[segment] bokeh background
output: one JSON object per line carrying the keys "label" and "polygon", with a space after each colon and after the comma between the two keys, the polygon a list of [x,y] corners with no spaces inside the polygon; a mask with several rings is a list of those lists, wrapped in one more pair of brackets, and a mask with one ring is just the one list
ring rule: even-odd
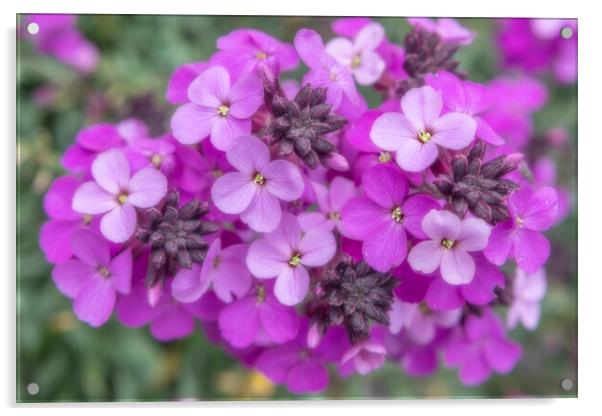
{"label": "bokeh background", "polygon": [[[553,245],[553,253],[548,263],[548,293],[543,303],[540,327],[536,331],[514,330],[510,336],[524,344],[524,357],[510,375],[493,377],[485,384],[472,388],[461,386],[454,371],[441,367],[435,376],[424,379],[408,378],[394,362],[367,376],[342,379],[333,374],[329,388],[320,395],[293,396],[284,388],[274,386],[259,373],[247,370],[216,346],[206,340],[200,330],[184,340],[165,344],[154,341],[146,328],[130,329],[120,325],[113,319],[100,329],[93,329],[75,319],[70,302],[55,289],[50,277],[51,266],[46,263],[38,245],[39,228],[45,219],[42,207],[42,198],[53,178],[63,173],[59,163],[60,156],[82,126],[101,121],[114,122],[132,116],[146,121],[155,135],[166,131],[173,108],[162,98],[172,69],[181,64],[206,59],[214,52],[216,38],[235,28],[252,26],[290,43],[299,27],[312,27],[329,39],[331,18],[281,17],[242,17],[83,15],[77,23],[84,36],[96,45],[101,54],[99,66],[91,75],[84,76],[48,56],[38,54],[30,43],[18,38],[17,53],[17,142],[18,155],[17,214],[18,218],[17,301],[17,400],[24,402],[55,401],[84,401],[286,399],[391,397],[396,398],[435,397],[575,396],[577,389],[577,218],[575,208],[565,221],[548,233]],[[576,202],[577,86],[560,86],[544,75],[550,94],[549,104],[535,115],[536,137],[554,126],[569,131],[569,142],[557,155],[559,185],[570,190]],[[499,60],[492,39],[497,23],[490,19],[459,19],[462,24],[478,33],[474,44],[461,48],[457,56],[471,80],[485,82],[499,74]],[[381,18],[389,39],[400,44],[410,27],[402,18]],[[559,386],[565,377],[573,380],[573,389],[565,393]],[[379,96],[364,88],[365,95],[374,106]],[[40,386],[37,395],[27,393],[30,382]],[[300,78],[303,72],[301,68],[291,76]]]}

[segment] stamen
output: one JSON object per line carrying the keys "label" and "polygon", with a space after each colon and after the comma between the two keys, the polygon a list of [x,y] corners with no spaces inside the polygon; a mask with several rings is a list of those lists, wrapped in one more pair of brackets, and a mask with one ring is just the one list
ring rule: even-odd
{"label": "stamen", "polygon": [[442,245],[443,246],[448,249],[452,249],[455,244],[455,242],[454,240],[444,239],[440,241]]}
{"label": "stamen", "polygon": [[517,216],[515,220],[516,223],[518,228],[521,228],[523,225],[523,220],[522,218]]}
{"label": "stamen", "polygon": [[222,170],[218,169],[214,169],[212,172],[212,176],[215,178],[217,178],[221,177],[224,173]]}
{"label": "stamen", "polygon": [[420,131],[419,134],[419,141],[422,143],[427,143],[432,137],[431,133],[427,131]]}
{"label": "stamen", "polygon": [[110,271],[105,267],[103,266],[98,269],[100,270],[98,270],[102,277],[107,278],[110,276]]}
{"label": "stamen", "polygon": [[91,222],[93,218],[92,215],[88,214],[84,214],[82,217],[83,221],[85,225],[89,225]]}
{"label": "stamen", "polygon": [[267,58],[267,54],[265,52],[261,51],[260,51],[256,53],[255,57],[259,60],[263,60]]}
{"label": "stamen", "polygon": [[256,184],[260,185],[264,185],[265,183],[265,177],[259,172],[255,174],[253,179]]}
{"label": "stamen", "polygon": [[339,212],[331,212],[328,214],[328,218],[331,220],[336,221],[340,220],[341,216]]}
{"label": "stamen", "polygon": [[220,258],[221,257],[217,256],[213,259],[212,264],[213,268],[217,268],[219,266],[220,262]]}
{"label": "stamen", "polygon": [[379,156],[378,157],[379,162],[384,163],[388,163],[391,159],[391,154],[388,152],[380,152]]}
{"label": "stamen", "polygon": [[162,162],[163,158],[163,156],[159,154],[153,154],[151,158],[151,164],[157,168],[159,168]]}
{"label": "stamen", "polygon": [[361,66],[362,61],[361,60],[361,56],[358,54],[356,54],[352,56],[351,67],[353,69],[359,68],[357,67]]}
{"label": "stamen", "polygon": [[260,284],[256,286],[257,293],[256,296],[256,304],[259,305],[263,303],[265,301],[266,297],[266,291],[263,285]]}
{"label": "stamen", "polygon": [[120,194],[117,199],[118,203],[122,205],[123,205],[127,202],[127,198],[128,198],[127,194]]}
{"label": "stamen", "polygon": [[300,264],[301,260],[301,254],[299,253],[295,253],[291,258],[288,263],[291,267],[296,267]]}
{"label": "stamen", "polygon": [[401,209],[401,207],[396,207],[392,210],[391,217],[395,222],[401,223],[403,221],[404,217],[404,215]]}
{"label": "stamen", "polygon": [[226,117],[229,111],[229,107],[225,105],[221,105],[218,109],[217,111],[218,115],[222,117]]}

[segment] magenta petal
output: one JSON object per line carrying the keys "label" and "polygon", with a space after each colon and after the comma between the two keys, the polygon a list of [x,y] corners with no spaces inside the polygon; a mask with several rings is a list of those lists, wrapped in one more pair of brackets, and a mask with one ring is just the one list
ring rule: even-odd
{"label": "magenta petal", "polygon": [[461,249],[444,249],[441,261],[441,277],[448,283],[454,285],[460,285],[469,283],[474,279],[475,267],[474,261],[469,254]]}
{"label": "magenta petal", "polygon": [[506,374],[512,370],[522,355],[522,349],[517,343],[502,339],[493,339],[486,344],[484,350],[484,355],[487,362],[492,369],[499,373]]}
{"label": "magenta petal", "polygon": [[126,241],[133,235],[136,228],[137,220],[137,215],[135,209],[132,205],[126,203],[125,205],[115,207],[101,218],[100,228],[103,235],[109,240],[116,243],[121,243]]}
{"label": "magenta petal", "polygon": [[491,370],[483,358],[480,354],[475,354],[464,361],[460,370],[459,375],[460,381],[464,384],[470,386],[477,385],[483,382],[489,378],[491,374]]}
{"label": "magenta petal", "polygon": [[122,151],[118,149],[112,149],[98,155],[92,164],[91,169],[92,174],[98,185],[111,194],[116,195],[123,190],[127,189],[130,176],[130,169],[127,159]]}
{"label": "magenta petal", "polygon": [[122,252],[114,258],[113,258],[108,267],[110,274],[110,281],[113,287],[118,293],[127,295],[130,291],[131,287],[132,267],[132,253],[131,248],[128,248]]}
{"label": "magenta petal", "polygon": [[249,227],[255,231],[267,233],[275,230],[280,222],[282,213],[280,203],[281,202],[264,187],[259,186],[253,199],[247,209],[240,214],[242,221],[249,225]]}
{"label": "magenta petal", "polygon": [[72,209],[80,213],[93,214],[100,214],[109,211],[118,205],[113,194],[106,191],[94,182],[86,182],[77,189],[73,197],[73,202]]}
{"label": "magenta petal", "polygon": [[393,222],[391,218],[391,212],[383,208],[371,200],[365,197],[356,197],[349,200],[343,208],[341,215],[343,223],[347,232],[354,238],[362,240],[367,239],[380,232]]}
{"label": "magenta petal", "polygon": [[238,172],[230,172],[218,178],[211,188],[211,194],[213,201],[219,210],[227,214],[239,214],[247,209],[257,195],[259,188],[256,184],[252,182],[251,178],[246,174]]}
{"label": "magenta petal", "polygon": [[416,141],[419,132],[415,126],[405,117],[398,113],[385,113],[378,117],[373,124],[370,133],[370,138],[375,145],[382,149],[390,151],[395,151],[399,149],[403,142],[408,141]]}
{"label": "magenta petal", "polygon": [[298,364],[292,367],[288,373],[286,381],[288,389],[292,392],[297,394],[306,393],[314,393],[324,390],[328,384],[329,378],[327,369],[320,363],[315,360],[310,360]]}
{"label": "magenta petal", "polygon": [[485,120],[479,117],[474,117],[477,124],[476,137],[490,144],[498,146],[502,145],[505,143],[504,139],[497,134]]}
{"label": "magenta petal", "polygon": [[428,289],[425,297],[425,301],[430,308],[436,311],[445,311],[461,307],[464,303],[464,299],[462,298],[459,286],[450,285],[440,278],[437,278],[433,280]]}
{"label": "magenta petal", "polygon": [[423,87],[411,89],[404,95],[401,101],[402,112],[412,123],[418,129],[424,131],[428,128],[432,127],[433,124],[438,118],[441,113],[443,103],[441,95],[428,85]]}
{"label": "magenta petal", "polygon": [[90,279],[82,286],[78,293],[73,306],[75,315],[81,320],[93,327],[98,327],[106,323],[112,314],[116,299],[116,294],[108,279],[103,279],[98,277]]}
{"label": "magenta petal", "polygon": [[457,240],[460,235],[462,228],[461,220],[454,214],[445,210],[431,210],[424,218],[421,225],[424,232],[427,236],[433,240],[449,239],[454,241]]}
{"label": "magenta petal", "polygon": [[330,209],[335,212],[340,212],[344,205],[349,199],[355,195],[356,189],[355,184],[350,180],[340,176],[336,176],[338,177],[333,178],[330,185],[329,194]]}
{"label": "magenta petal", "polygon": [[286,381],[287,375],[292,366],[298,362],[300,350],[295,343],[288,343],[288,344],[264,351],[256,360],[255,367],[275,383],[283,383]]}
{"label": "magenta petal", "polygon": [[447,113],[436,121],[433,127],[434,133],[431,140],[438,145],[449,149],[458,150],[467,146],[475,139],[476,123],[473,118],[465,114],[459,113]]}
{"label": "magenta petal", "polygon": [[42,225],[40,232],[39,241],[40,246],[45,255],[47,261],[51,263],[60,263],[69,259],[73,255],[70,242],[73,233],[82,226],[80,222],[68,221],[48,221]]}
{"label": "magenta petal", "polygon": [[364,240],[362,247],[362,252],[364,259],[371,267],[380,272],[385,272],[400,265],[406,257],[407,253],[407,236],[402,225],[398,224],[391,220],[386,227],[380,229],[380,232],[367,239]]}
{"label": "magenta petal", "polygon": [[301,197],[304,189],[304,182],[298,168],[293,164],[284,160],[274,160],[265,167],[262,172],[266,180],[265,186],[266,190],[280,199],[286,201],[292,201]]}
{"label": "magenta petal", "polygon": [[201,279],[201,268],[197,263],[190,269],[182,268],[176,275],[172,283],[171,289],[173,297],[179,301],[185,303],[190,303],[199,299],[208,289],[211,283],[211,279]]}
{"label": "magenta petal", "polygon": [[268,295],[264,303],[259,306],[259,317],[262,326],[270,340],[276,343],[282,343],[294,339],[297,335],[299,328],[299,319],[295,309],[283,305],[272,295]]}
{"label": "magenta petal", "polygon": [[87,229],[83,228],[73,233],[71,237],[71,247],[73,252],[77,258],[86,264],[92,267],[97,268],[101,266],[108,266],[111,258],[109,245],[106,240],[96,233]]}
{"label": "magenta petal", "polygon": [[476,305],[484,305],[497,297],[493,290],[497,287],[503,287],[505,283],[504,275],[500,269],[489,262],[482,254],[474,255],[476,269],[474,279],[468,284],[459,286],[462,295],[467,302]]}
{"label": "magenta petal", "polygon": [[535,272],[544,265],[550,254],[550,243],[542,233],[525,228],[519,228],[516,232],[516,236],[514,242],[514,253],[515,259],[521,269],[530,274]]}
{"label": "magenta petal", "polygon": [[88,126],[79,132],[76,136],[75,140],[78,145],[87,150],[95,153],[104,151],[114,147],[119,147],[123,145],[123,140],[115,126],[107,123],[101,123]]}
{"label": "magenta petal", "polygon": [[256,240],[250,245],[246,259],[246,264],[253,275],[260,278],[271,278],[277,276],[287,265],[290,253],[286,253],[276,248],[272,243],[272,242],[264,238],[265,239]]}
{"label": "magenta petal", "polygon": [[432,348],[414,348],[404,355],[402,359],[402,364],[403,368],[409,375],[417,377],[423,377],[431,375],[436,371],[438,364],[437,356],[435,352]]}
{"label": "magenta petal", "polygon": [[130,180],[128,185],[129,193],[127,201],[134,206],[140,208],[150,208],[158,204],[165,195],[167,191],[167,181],[164,175],[156,169],[152,168],[144,168],[134,174]]}
{"label": "magenta petal", "polygon": [[218,319],[219,327],[224,338],[233,346],[237,348],[244,348],[252,344],[259,330],[260,321],[256,304],[256,300],[254,296],[249,296],[228,305],[221,312]]}
{"label": "magenta petal", "polygon": [[252,124],[250,119],[239,119],[229,115],[226,117],[217,117],[211,129],[211,144],[221,151],[227,151],[233,148],[237,144],[237,139],[241,136],[245,136],[251,133]]}
{"label": "magenta petal", "polygon": [[56,265],[52,271],[52,278],[59,291],[64,295],[72,299],[76,297],[82,287],[91,277],[96,271],[94,268],[78,260],[73,259]]}
{"label": "magenta petal", "polygon": [[263,171],[270,161],[270,155],[268,147],[265,143],[253,136],[242,136],[237,138],[236,145],[231,148],[226,154],[226,158],[231,165],[240,172],[246,174],[249,178],[259,172],[264,173]]}
{"label": "magenta petal", "polygon": [[484,251],[485,255],[490,262],[499,266],[505,263],[512,247],[513,240],[514,225],[512,219],[498,224],[492,229],[487,246]]}
{"label": "magenta petal", "polygon": [[312,69],[319,68],[327,61],[325,48],[319,34],[313,30],[309,29],[302,29],[297,32],[294,41],[295,48],[300,57],[307,66]]}
{"label": "magenta petal", "polygon": [[478,218],[465,218],[462,222],[462,229],[459,236],[457,237],[459,246],[465,251],[481,251],[487,246],[490,233],[490,229],[486,222]]}
{"label": "magenta petal", "polygon": [[116,308],[117,317],[122,324],[131,327],[140,327],[145,325],[155,318],[159,312],[158,308],[151,307],[147,300],[147,290],[143,281],[140,281],[132,287],[132,289],[128,295],[120,297]]}
{"label": "magenta petal", "polygon": [[219,263],[218,267],[214,272],[213,283],[212,283],[215,294],[224,302],[231,302],[234,296],[239,299],[248,292],[252,283],[252,278],[245,263],[245,259],[247,256],[247,245],[243,244],[237,244],[228,247],[221,252],[219,256]]}
{"label": "magenta petal", "polygon": [[426,239],[427,236],[422,229],[422,221],[427,213],[434,209],[440,209],[440,204],[435,199],[427,195],[421,194],[416,194],[407,199],[402,206],[402,212],[404,216],[403,223],[405,230],[417,238]]}
{"label": "magenta petal", "polygon": [[431,166],[438,157],[438,149],[436,144],[432,140],[424,144],[414,138],[410,140],[404,140],[400,141],[396,150],[396,161],[403,170],[410,172],[419,172]]}
{"label": "magenta petal", "polygon": [[80,185],[80,181],[76,178],[71,176],[63,176],[54,180],[44,197],[43,205],[45,211],[49,218],[56,220],[74,221],[79,219],[80,215],[72,210],[72,202],[73,196],[76,190]]}
{"label": "magenta petal", "polygon": [[556,191],[550,187],[545,187],[535,192],[529,200],[528,205],[521,211],[520,216],[524,227],[540,231],[545,230],[555,223],[558,215],[558,204]]}
{"label": "magenta petal", "polygon": [[283,304],[289,306],[295,305],[303,301],[309,289],[309,276],[305,268],[301,266],[295,267],[285,267],[278,276],[274,288],[274,293],[279,301]]}
{"label": "magenta petal", "polygon": [[237,118],[242,119],[251,118],[263,102],[263,86],[259,79],[253,74],[249,73],[240,76],[240,77],[233,85],[230,91],[229,95],[231,103],[229,114]]}
{"label": "magenta petal", "polygon": [[205,68],[206,70],[207,63],[201,62],[197,62],[193,63],[185,64],[176,68],[172,73],[169,80],[165,95],[167,101],[172,104],[183,104],[188,102],[188,88],[190,85]]}
{"label": "magenta petal", "polygon": [[313,228],[319,227],[331,231],[334,229],[334,222],[328,220],[326,216],[321,212],[303,212],[298,215],[298,220],[302,230],[307,232]]}
{"label": "magenta petal", "polygon": [[337,245],[333,234],[328,231],[320,229],[312,229],[303,236],[299,244],[298,248],[301,254],[301,264],[311,267],[317,267],[322,266],[329,262],[336,252]]}
{"label": "magenta petal", "polygon": [[178,108],[172,117],[171,122],[171,129],[175,138],[182,144],[193,144],[201,141],[210,135],[214,123],[218,117],[215,109],[204,107],[200,107],[192,103],[188,103]]}
{"label": "magenta petal", "polygon": [[440,266],[443,255],[444,249],[439,241],[427,240],[428,241],[423,241],[415,245],[410,251],[408,257],[408,262],[414,271],[426,273],[432,273]]}
{"label": "magenta petal", "polygon": [[150,329],[152,336],[160,341],[166,342],[185,337],[191,334],[194,330],[195,324],[194,319],[177,304],[171,304],[158,316],[151,322]]}
{"label": "magenta petal", "polygon": [[364,174],[362,180],[366,194],[373,201],[380,205],[381,207],[391,209],[400,206],[406,196],[408,189],[407,181],[404,175],[397,169],[390,165],[379,164],[367,170]]}
{"label": "magenta petal", "polygon": [[228,72],[224,67],[218,66],[213,66],[201,73],[190,85],[187,92],[188,98],[194,103],[200,106],[211,108],[215,110],[227,100],[230,89],[230,76]]}

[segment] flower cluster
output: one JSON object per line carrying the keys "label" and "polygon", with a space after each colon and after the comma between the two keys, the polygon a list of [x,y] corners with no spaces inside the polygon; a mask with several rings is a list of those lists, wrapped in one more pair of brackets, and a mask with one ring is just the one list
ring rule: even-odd
{"label": "flower cluster", "polygon": [[[253,29],[238,29],[217,39],[217,52],[205,61],[188,63],[176,69],[167,84],[166,99],[175,106],[170,131],[152,138],[143,124],[135,119],[89,126],[80,131],[60,162],[69,174],[55,180],[45,196],[44,207],[49,219],[42,227],[40,241],[58,290],[72,300],[75,316],[94,327],[103,326],[113,314],[125,327],[149,326],[152,336],[163,343],[189,336],[200,325],[205,334],[233,355],[295,393],[318,392],[327,388],[333,367],[341,376],[368,373],[393,360],[410,376],[432,375],[440,364],[457,369],[464,385],[481,383],[494,373],[510,373],[521,356],[521,348],[506,332],[520,323],[530,330],[536,328],[546,287],[545,268],[551,246],[543,232],[558,222],[567,210],[562,194],[527,153],[532,133],[531,116],[546,100],[546,87],[527,77],[499,78],[482,85],[457,72],[454,51],[472,42],[475,34],[452,20],[409,19],[412,27],[402,48],[387,39],[383,26],[368,18],[335,20],[332,29],[337,36],[325,43],[315,30],[300,29],[290,44]],[[369,108],[357,85],[373,88],[383,101],[375,108]],[[307,69],[299,85],[285,76],[303,62]],[[508,306],[506,326],[498,312]]]}

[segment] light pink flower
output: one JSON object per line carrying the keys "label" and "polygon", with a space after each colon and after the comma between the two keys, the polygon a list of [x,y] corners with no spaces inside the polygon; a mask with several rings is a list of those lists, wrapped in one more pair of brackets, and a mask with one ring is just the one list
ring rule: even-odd
{"label": "light pink flower", "polygon": [[545,269],[542,268],[532,274],[527,275],[523,270],[517,267],[513,287],[513,298],[507,316],[507,326],[511,329],[515,328],[520,321],[527,330],[533,330],[537,328],[539,322],[541,310],[540,304],[546,292],[546,276]]}
{"label": "light pink flower", "polygon": [[176,274],[171,287],[173,297],[179,301],[185,303],[195,302],[212,286],[216,296],[224,302],[231,303],[235,298],[239,299],[247,293],[252,283],[252,278],[245,264],[245,260],[247,253],[247,244],[236,244],[229,246],[222,250],[221,239],[217,238],[210,246],[202,266],[197,264],[193,265],[192,269],[182,269]]}
{"label": "light pink flower", "polygon": [[407,18],[408,22],[414,27],[418,27],[429,32],[435,33],[446,43],[461,45],[469,45],[474,39],[475,33],[460,25],[455,19],[447,18],[442,18],[435,20],[437,21],[427,18]]}
{"label": "light pink flower", "polygon": [[122,151],[117,149],[112,149],[97,156],[93,163],[91,169],[94,180],[83,184],[76,190],[73,199],[73,209],[78,212],[91,215],[104,214],[101,219],[100,228],[103,235],[112,242],[119,243],[127,241],[134,233],[137,223],[137,217],[136,208],[149,208],[158,204],[167,192],[167,180],[161,172],[153,168],[143,168],[130,177],[130,167],[126,158]]}
{"label": "light pink flower", "polygon": [[351,362],[355,369],[359,374],[363,375],[367,374],[383,365],[386,357],[386,350],[384,346],[379,343],[374,342],[369,339],[352,346],[343,356],[341,360],[341,366]]}
{"label": "light pink flower", "polygon": [[304,183],[298,168],[290,162],[283,160],[270,161],[270,156],[268,148],[263,142],[253,136],[242,136],[237,139],[237,143],[226,155],[228,162],[239,172],[230,172],[218,178],[212,187],[211,192],[213,201],[219,210],[227,214],[240,214],[241,220],[254,230],[261,232],[271,232],[277,227],[281,217],[281,211],[280,200],[292,201],[301,197],[304,187]]}
{"label": "light pink flower", "polygon": [[401,106],[403,114],[395,113],[385,113],[374,122],[370,135],[373,142],[382,149],[396,152],[396,161],[402,169],[411,172],[421,171],[429,167],[438,157],[438,146],[454,150],[462,149],[471,143],[475,137],[476,123],[471,116],[462,113],[452,112],[441,115],[443,104],[441,95],[430,86],[411,89],[401,98]]}
{"label": "light pink flower", "polygon": [[469,252],[481,251],[487,246],[490,230],[488,226],[483,220],[475,218],[466,218],[462,220],[449,211],[443,211],[431,210],[422,221],[422,230],[431,240],[421,242],[412,248],[408,256],[408,262],[415,271],[426,273],[431,273],[440,268],[442,278],[448,283],[452,285],[468,284],[473,280],[475,272],[475,263]]}
{"label": "light pink flower", "polygon": [[325,50],[341,64],[350,68],[357,82],[362,85],[370,85],[378,81],[386,66],[384,61],[376,50],[382,42],[385,36],[383,27],[377,23],[371,23],[360,29],[353,41],[343,37],[337,37],[328,42]]}
{"label": "light pink flower", "polygon": [[267,279],[276,277],[274,292],[278,300],[285,305],[294,305],[300,303],[305,297],[309,288],[309,275],[305,267],[316,267],[323,266],[331,260],[336,251],[336,242],[334,236],[331,232],[318,228],[314,228],[303,235],[298,221],[295,216],[289,213],[285,213],[277,229],[251,244],[247,258],[247,265],[252,274],[261,279]]}
{"label": "light pink flower", "polygon": [[462,315],[462,307],[444,311],[433,311],[423,312],[419,303],[408,303],[395,298],[391,311],[389,312],[390,322],[389,329],[392,334],[398,334],[402,329],[406,329],[408,335],[416,344],[423,345],[428,344],[435,339],[437,328],[450,328],[457,325]]}
{"label": "light pink flower", "polygon": [[182,144],[192,144],[197,143],[209,136],[212,144],[220,150],[226,151],[233,147],[238,136],[250,134],[251,130],[251,118],[263,102],[263,88],[261,82],[255,75],[248,73],[242,74],[232,85],[230,75],[225,67],[215,66],[206,70],[193,81],[188,88],[188,97],[191,102],[183,105],[177,109],[171,121],[171,127],[174,135]]}

